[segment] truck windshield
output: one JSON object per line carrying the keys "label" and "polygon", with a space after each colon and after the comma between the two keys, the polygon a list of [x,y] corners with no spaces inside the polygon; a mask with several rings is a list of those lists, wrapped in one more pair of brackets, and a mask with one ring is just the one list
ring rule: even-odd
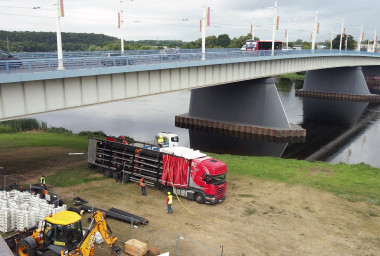
{"label": "truck windshield", "polygon": [[176,137],[172,137],[171,140],[173,142],[179,142],[179,140],[178,136],[174,136]]}
{"label": "truck windshield", "polygon": [[224,183],[226,180],[226,174],[224,174],[222,175],[212,176],[211,183],[211,184],[216,185],[218,185]]}

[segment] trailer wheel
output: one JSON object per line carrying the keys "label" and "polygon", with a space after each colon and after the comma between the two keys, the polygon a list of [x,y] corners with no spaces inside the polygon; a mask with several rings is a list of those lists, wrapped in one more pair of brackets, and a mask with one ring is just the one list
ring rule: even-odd
{"label": "trailer wheel", "polygon": [[111,173],[112,172],[108,169],[104,169],[104,176],[109,177],[110,177]]}
{"label": "trailer wheel", "polygon": [[21,239],[17,244],[16,249],[17,255],[20,256],[34,256],[36,253],[36,247],[34,247],[25,239]]}
{"label": "trailer wheel", "polygon": [[166,194],[169,192],[173,193],[173,191],[172,187],[164,185],[162,188],[162,191]]}
{"label": "trailer wheel", "polygon": [[126,183],[130,181],[130,175],[128,174],[127,173],[124,177],[124,182]]}
{"label": "trailer wheel", "polygon": [[196,193],[194,199],[195,197],[195,201],[199,204],[203,204],[205,200],[203,195],[200,193]]}

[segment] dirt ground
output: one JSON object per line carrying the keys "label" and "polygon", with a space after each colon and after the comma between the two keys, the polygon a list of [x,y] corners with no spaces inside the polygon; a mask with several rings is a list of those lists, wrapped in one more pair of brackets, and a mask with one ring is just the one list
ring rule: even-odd
{"label": "dirt ground", "polygon": [[[176,248],[177,233],[181,235],[178,240],[178,255],[221,255],[222,250],[225,255],[380,255],[380,207],[361,202],[351,202],[341,196],[305,187],[236,176],[228,176],[227,199],[218,205],[201,205],[183,198],[175,199],[173,204],[174,214],[166,214],[166,196],[160,191],[147,187],[147,197],[142,196],[138,184],[132,183],[122,184],[110,179],[54,190],[67,198],[79,196],[89,201],[90,205],[105,209],[115,207],[149,219],[149,225],[133,227],[133,237],[148,244],[148,247],[156,247],[162,252],[169,251],[173,256]],[[83,156],[67,156],[69,150],[56,148],[32,148],[28,149],[11,149],[0,153],[0,166],[15,172],[20,172],[34,180],[38,180],[40,173],[48,174],[59,170],[61,165],[86,166],[86,162]],[[128,241],[132,235],[130,225],[109,219],[109,225],[120,241]],[[104,245],[95,247],[96,255],[109,255],[109,250],[104,249]],[[31,160],[35,162],[29,165],[21,164]],[[85,215],[84,220],[85,225],[90,215]]]}

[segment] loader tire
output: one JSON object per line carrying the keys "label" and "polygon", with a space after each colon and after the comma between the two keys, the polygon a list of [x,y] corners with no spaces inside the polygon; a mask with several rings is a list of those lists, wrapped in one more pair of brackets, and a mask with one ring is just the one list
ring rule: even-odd
{"label": "loader tire", "polygon": [[47,250],[49,251],[44,252],[43,256],[60,256],[60,254],[58,254],[55,252],[51,250]]}
{"label": "loader tire", "polygon": [[36,253],[36,247],[34,247],[27,241],[28,240],[22,239],[17,243],[16,248],[16,252],[18,256],[34,256]]}

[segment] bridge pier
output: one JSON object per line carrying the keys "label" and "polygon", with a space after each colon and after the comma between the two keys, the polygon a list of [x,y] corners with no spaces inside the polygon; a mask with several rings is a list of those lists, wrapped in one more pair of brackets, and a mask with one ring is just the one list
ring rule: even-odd
{"label": "bridge pier", "polygon": [[342,100],[359,101],[380,102],[380,95],[375,95],[370,93],[362,72],[362,67],[345,67],[343,68],[336,68],[326,69],[307,71],[304,83],[303,90],[296,90],[296,96],[318,98],[335,99]]}
{"label": "bridge pier", "polygon": [[236,136],[262,139],[270,141],[282,142],[291,140],[296,141],[303,141],[306,135],[306,131],[300,127],[289,123],[277,91],[274,78],[267,78],[247,81],[239,83],[227,84],[196,89],[192,89],[189,109],[188,113],[176,117],[176,126],[186,128],[210,131],[217,131]]}

